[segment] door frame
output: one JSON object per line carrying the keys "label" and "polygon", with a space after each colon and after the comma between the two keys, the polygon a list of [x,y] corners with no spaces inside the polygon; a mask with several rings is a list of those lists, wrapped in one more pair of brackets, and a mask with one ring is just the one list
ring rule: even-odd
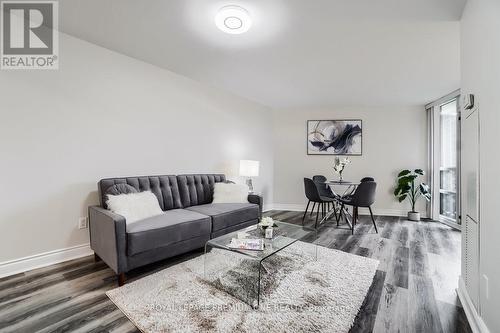
{"label": "door frame", "polygon": [[[430,203],[428,206],[428,216],[433,220],[439,221],[457,229],[461,229],[462,220],[461,216],[461,158],[460,154],[461,148],[461,102],[460,97],[462,92],[458,89],[425,106],[428,117],[428,156],[429,184],[432,195]],[[440,205],[440,152],[440,139],[441,135],[440,126],[440,107],[450,102],[455,99],[457,102],[457,174],[456,214],[457,218],[456,222],[441,216],[439,211]]]}

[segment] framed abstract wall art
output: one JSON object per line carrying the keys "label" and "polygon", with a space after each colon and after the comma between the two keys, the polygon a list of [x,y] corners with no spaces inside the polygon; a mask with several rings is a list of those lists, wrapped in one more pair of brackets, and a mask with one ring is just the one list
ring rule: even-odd
{"label": "framed abstract wall art", "polygon": [[307,155],[362,155],[362,120],[307,120]]}

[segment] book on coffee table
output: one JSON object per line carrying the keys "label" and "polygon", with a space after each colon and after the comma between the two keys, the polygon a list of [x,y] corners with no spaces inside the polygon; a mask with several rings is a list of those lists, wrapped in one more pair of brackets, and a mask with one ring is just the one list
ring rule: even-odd
{"label": "book on coffee table", "polygon": [[248,250],[259,251],[263,251],[264,249],[264,244],[263,239],[239,239],[233,238],[229,244],[228,245],[229,248],[233,249]]}

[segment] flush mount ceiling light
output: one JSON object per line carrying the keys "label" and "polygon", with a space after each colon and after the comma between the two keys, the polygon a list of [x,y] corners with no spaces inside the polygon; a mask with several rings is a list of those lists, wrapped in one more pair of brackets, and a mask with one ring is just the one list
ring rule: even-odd
{"label": "flush mount ceiling light", "polygon": [[218,12],[215,18],[215,22],[217,27],[222,31],[231,34],[240,34],[245,32],[249,30],[251,26],[252,22],[249,14],[247,10],[241,7],[233,5],[229,5],[221,8]]}

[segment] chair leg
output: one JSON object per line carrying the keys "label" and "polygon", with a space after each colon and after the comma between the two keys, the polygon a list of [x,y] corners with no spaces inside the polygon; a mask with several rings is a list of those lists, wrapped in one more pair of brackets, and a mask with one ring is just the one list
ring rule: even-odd
{"label": "chair leg", "polygon": [[313,202],[312,210],[311,211],[310,216],[312,216],[313,215],[316,203],[317,202]]}
{"label": "chair leg", "polygon": [[126,280],[126,278],[125,273],[120,273],[118,276],[118,284],[120,287],[124,285]]}
{"label": "chair leg", "polygon": [[337,212],[336,207],[337,209],[335,202],[332,202],[331,204],[332,206],[333,211],[334,209],[334,214],[336,221],[337,219]]}
{"label": "chair leg", "polygon": [[303,217],[302,221],[302,225],[304,225],[305,216],[306,216],[310,202],[310,200],[309,200],[306,207]]}
{"label": "chair leg", "polygon": [[368,207],[369,209],[372,221],[376,231],[377,234],[378,232],[377,227],[375,221],[372,211],[371,206]]}
{"label": "chair leg", "polygon": [[354,225],[356,225],[358,221],[358,207],[354,207],[355,212]]}
{"label": "chair leg", "polygon": [[336,222],[337,220],[337,226],[339,226],[339,222],[342,216],[344,207],[344,203],[342,203],[341,206],[338,216]]}
{"label": "chair leg", "polygon": [[353,216],[352,223],[352,228],[351,232],[353,236],[354,232],[357,216],[357,207],[354,207],[353,205],[353,211],[352,218]]}
{"label": "chair leg", "polygon": [[316,215],[315,228],[316,230],[318,221],[320,207],[320,203],[318,203]]}

